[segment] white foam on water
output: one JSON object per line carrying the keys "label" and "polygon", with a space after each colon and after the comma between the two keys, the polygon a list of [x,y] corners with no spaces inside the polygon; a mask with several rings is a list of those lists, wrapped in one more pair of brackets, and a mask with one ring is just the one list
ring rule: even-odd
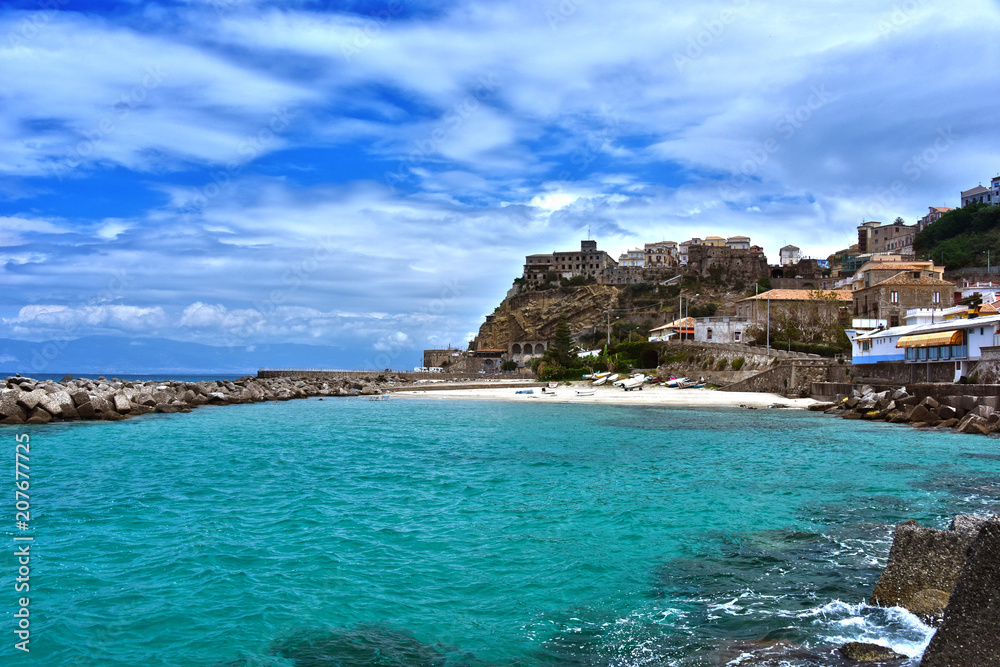
{"label": "white foam on water", "polygon": [[836,600],[815,608],[799,613],[798,618],[808,619],[821,628],[820,634],[824,640],[832,644],[841,644],[849,642],[864,642],[884,646],[910,658],[921,657],[936,630],[905,609],[898,607],[887,608],[868,605],[864,602],[853,604]]}

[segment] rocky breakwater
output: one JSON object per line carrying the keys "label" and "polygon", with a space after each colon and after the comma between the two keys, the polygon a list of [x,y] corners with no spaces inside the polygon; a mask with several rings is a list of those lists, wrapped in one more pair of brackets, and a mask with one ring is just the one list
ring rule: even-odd
{"label": "rocky breakwater", "polygon": [[905,387],[892,390],[875,391],[871,386],[866,385],[860,389],[856,389],[837,403],[814,405],[811,409],[824,410],[829,414],[837,414],[846,419],[858,419],[904,423],[919,427],[932,427],[953,428],[964,433],[987,435],[1000,431],[1000,413],[997,409],[997,397],[980,397],[965,395],[944,396],[940,401],[930,396],[921,399],[908,393]]}
{"label": "rocky breakwater", "polygon": [[89,420],[113,421],[144,414],[188,412],[201,405],[223,405],[306,398],[381,394],[384,386],[401,382],[394,376],[379,374],[351,379],[309,380],[289,377],[260,379],[247,376],[233,381],[225,380],[192,382],[166,381],[129,382],[101,377],[97,379],[65,379],[59,382],[49,380],[41,381],[17,376],[8,378],[0,392],[0,425],[43,424],[56,421]]}
{"label": "rocky breakwater", "polygon": [[[947,531],[924,527],[911,520],[897,525],[889,560],[876,585],[870,601],[873,605],[905,608],[930,625],[938,628],[920,663],[921,667],[1000,667],[1000,567],[1000,516],[986,517],[958,515]],[[885,654],[885,649],[874,645],[853,643],[844,646],[840,652],[853,660],[900,660],[905,656]]]}

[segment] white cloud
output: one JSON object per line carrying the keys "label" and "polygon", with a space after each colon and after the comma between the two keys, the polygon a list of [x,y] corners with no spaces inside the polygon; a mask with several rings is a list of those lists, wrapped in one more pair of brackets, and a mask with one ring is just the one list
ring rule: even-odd
{"label": "white cloud", "polygon": [[79,332],[106,332],[110,331],[136,333],[144,333],[151,330],[159,330],[166,322],[166,313],[162,307],[142,307],[119,305],[86,306],[73,308],[61,305],[32,305],[23,307],[15,318],[7,318],[0,320],[7,329],[20,335],[29,334],[38,336],[65,335],[86,335]]}
{"label": "white cloud", "polygon": [[409,337],[405,332],[397,331],[381,338],[372,346],[374,350],[384,352],[391,352],[406,348],[411,346],[411,341]]}

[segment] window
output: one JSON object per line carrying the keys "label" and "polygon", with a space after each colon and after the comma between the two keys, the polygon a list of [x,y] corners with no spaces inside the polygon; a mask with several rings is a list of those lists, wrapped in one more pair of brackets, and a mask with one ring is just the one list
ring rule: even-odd
{"label": "window", "polygon": [[941,298],[941,293],[939,292],[935,292],[934,295],[934,304],[940,304],[941,301],[940,296]]}
{"label": "window", "polygon": [[736,331],[735,333],[734,331],[734,341],[738,343],[741,342],[741,333],[740,331]]}
{"label": "window", "polygon": [[898,304],[899,302],[899,298],[898,291],[893,290],[890,294],[890,300],[892,304]]}
{"label": "window", "polygon": [[707,334],[707,340],[712,340],[713,333],[711,328],[709,328],[706,330]]}
{"label": "window", "polygon": [[861,343],[861,350],[864,352],[870,351],[871,347],[871,341],[869,340],[862,340]]}

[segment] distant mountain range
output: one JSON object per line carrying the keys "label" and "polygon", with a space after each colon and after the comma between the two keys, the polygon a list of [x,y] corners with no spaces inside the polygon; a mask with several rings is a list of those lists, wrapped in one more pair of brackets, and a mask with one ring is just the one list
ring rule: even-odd
{"label": "distant mountain range", "polygon": [[[234,375],[255,374],[259,368],[292,368],[369,369],[377,357],[342,348],[296,344],[262,345],[235,348],[221,347],[163,339],[92,336],[69,341],[30,342],[0,338],[0,373],[28,375],[34,374],[119,375],[140,375],[154,373],[181,375]],[[401,368],[407,366],[400,360]]]}

